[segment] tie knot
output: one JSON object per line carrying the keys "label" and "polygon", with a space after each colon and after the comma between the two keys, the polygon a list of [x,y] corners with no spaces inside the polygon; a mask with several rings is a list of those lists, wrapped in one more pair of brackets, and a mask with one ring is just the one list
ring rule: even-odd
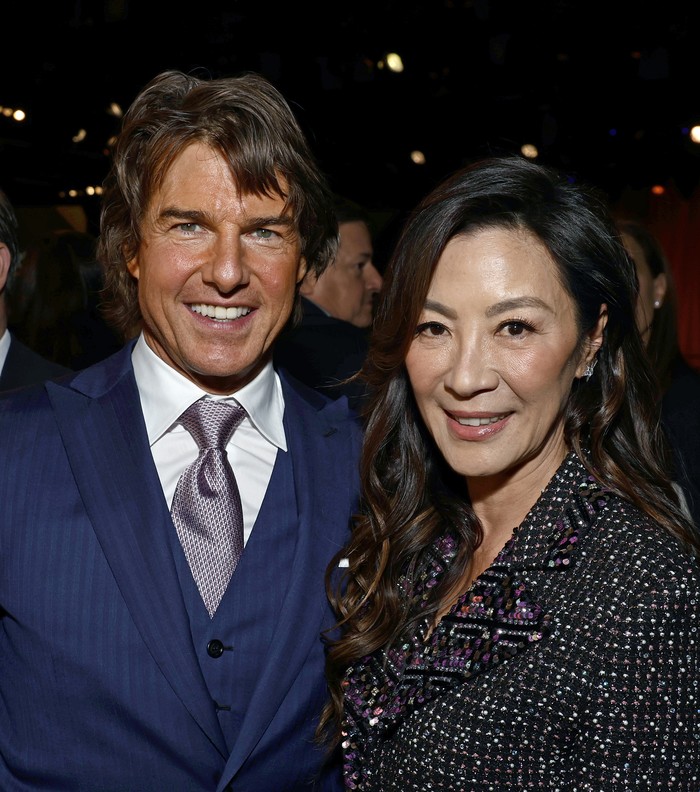
{"label": "tie knot", "polygon": [[228,442],[234,431],[243,419],[246,413],[242,407],[224,402],[207,399],[200,399],[189,407],[180,417],[180,421],[186,430],[190,433],[200,449],[209,448],[225,449]]}

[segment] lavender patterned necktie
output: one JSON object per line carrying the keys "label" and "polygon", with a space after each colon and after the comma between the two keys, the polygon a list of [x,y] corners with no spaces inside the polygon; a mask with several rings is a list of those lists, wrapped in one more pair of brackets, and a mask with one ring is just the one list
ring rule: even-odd
{"label": "lavender patterned necktie", "polygon": [[180,422],[195,440],[199,448],[198,458],[184,470],[178,482],[172,504],[171,515],[192,573],[210,617],[214,615],[243,551],[243,518],[239,492],[225,449],[230,438],[246,414],[243,408],[220,401],[199,399],[181,415]]}

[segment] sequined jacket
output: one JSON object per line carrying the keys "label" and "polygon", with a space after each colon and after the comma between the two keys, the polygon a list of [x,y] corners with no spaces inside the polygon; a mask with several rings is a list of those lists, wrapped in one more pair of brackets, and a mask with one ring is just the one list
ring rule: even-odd
{"label": "sequined jacket", "polygon": [[[362,791],[455,790],[470,792],[513,790],[588,791],[660,789],[699,792],[700,784],[700,569],[674,538],[629,503],[602,489],[590,478],[577,457],[571,453],[490,568],[483,573],[426,640],[428,621],[399,647],[365,659],[348,670],[344,732],[345,787]],[[453,559],[457,545],[449,534],[437,542],[409,596],[417,608]]]}

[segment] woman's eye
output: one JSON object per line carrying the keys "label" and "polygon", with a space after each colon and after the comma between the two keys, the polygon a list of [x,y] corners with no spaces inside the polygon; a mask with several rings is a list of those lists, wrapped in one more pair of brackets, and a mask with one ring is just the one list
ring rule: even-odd
{"label": "woman's eye", "polygon": [[526,332],[532,331],[533,327],[527,323],[522,321],[511,321],[504,324],[503,327],[511,336],[519,336]]}
{"label": "woman's eye", "polygon": [[430,336],[440,336],[447,330],[442,324],[435,322],[426,322],[418,325],[416,329],[416,335],[424,334]]}

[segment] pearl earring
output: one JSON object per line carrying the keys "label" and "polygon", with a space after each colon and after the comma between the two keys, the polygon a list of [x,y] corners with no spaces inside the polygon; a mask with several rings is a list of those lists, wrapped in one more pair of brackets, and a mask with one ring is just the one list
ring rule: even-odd
{"label": "pearl earring", "polygon": [[660,307],[661,305],[661,301],[657,299],[658,300],[655,300],[653,304],[655,309],[661,308]]}

